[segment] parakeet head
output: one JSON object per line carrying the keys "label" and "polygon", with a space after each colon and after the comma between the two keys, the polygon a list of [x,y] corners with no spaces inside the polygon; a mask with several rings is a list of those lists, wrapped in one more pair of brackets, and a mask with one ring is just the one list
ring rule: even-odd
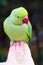
{"label": "parakeet head", "polygon": [[17,25],[20,25],[24,23],[28,24],[28,13],[25,8],[21,7],[14,9],[11,13],[11,15],[10,15],[13,20],[12,22]]}

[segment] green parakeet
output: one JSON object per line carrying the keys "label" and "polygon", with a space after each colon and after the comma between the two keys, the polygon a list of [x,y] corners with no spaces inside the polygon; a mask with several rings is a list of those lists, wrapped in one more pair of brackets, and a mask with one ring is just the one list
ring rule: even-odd
{"label": "green parakeet", "polygon": [[10,15],[5,19],[4,24],[4,30],[5,32],[12,41],[25,41],[23,42],[29,43],[29,39],[30,41],[32,37],[32,27],[30,22],[28,18],[28,13],[26,9],[22,7],[18,7],[20,8],[17,8],[13,10],[12,11]]}

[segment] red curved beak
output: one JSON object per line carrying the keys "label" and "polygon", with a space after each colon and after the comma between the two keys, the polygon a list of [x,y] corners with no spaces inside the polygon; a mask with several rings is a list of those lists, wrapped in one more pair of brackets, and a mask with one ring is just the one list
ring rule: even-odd
{"label": "red curved beak", "polygon": [[28,16],[27,16],[23,18],[23,23],[29,24],[28,23],[28,19],[29,21]]}

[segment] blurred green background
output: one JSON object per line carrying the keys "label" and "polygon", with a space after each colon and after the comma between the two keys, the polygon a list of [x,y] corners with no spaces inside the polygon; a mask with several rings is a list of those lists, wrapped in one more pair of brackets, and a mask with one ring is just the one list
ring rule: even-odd
{"label": "blurred green background", "polygon": [[[3,25],[3,23],[6,17],[8,17],[13,9],[18,7],[22,7],[21,6],[26,8],[28,12],[28,16],[32,25],[33,31],[32,29],[33,35],[33,39],[30,43],[30,47],[32,55],[33,58],[36,65],[43,65],[43,31],[42,33],[43,29],[43,0],[0,0],[0,62],[2,62],[6,61],[9,48],[10,44],[8,43],[10,43],[10,39],[8,37],[4,32]],[[40,34],[40,32],[41,32],[41,33]],[[35,38],[34,39],[34,37],[35,37]]]}

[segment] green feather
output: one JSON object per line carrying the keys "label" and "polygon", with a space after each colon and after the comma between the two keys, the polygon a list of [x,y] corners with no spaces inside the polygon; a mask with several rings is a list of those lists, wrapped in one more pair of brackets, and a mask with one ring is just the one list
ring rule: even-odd
{"label": "green feather", "polygon": [[28,27],[29,37],[31,41],[32,38],[32,26],[30,22],[29,22]]}

